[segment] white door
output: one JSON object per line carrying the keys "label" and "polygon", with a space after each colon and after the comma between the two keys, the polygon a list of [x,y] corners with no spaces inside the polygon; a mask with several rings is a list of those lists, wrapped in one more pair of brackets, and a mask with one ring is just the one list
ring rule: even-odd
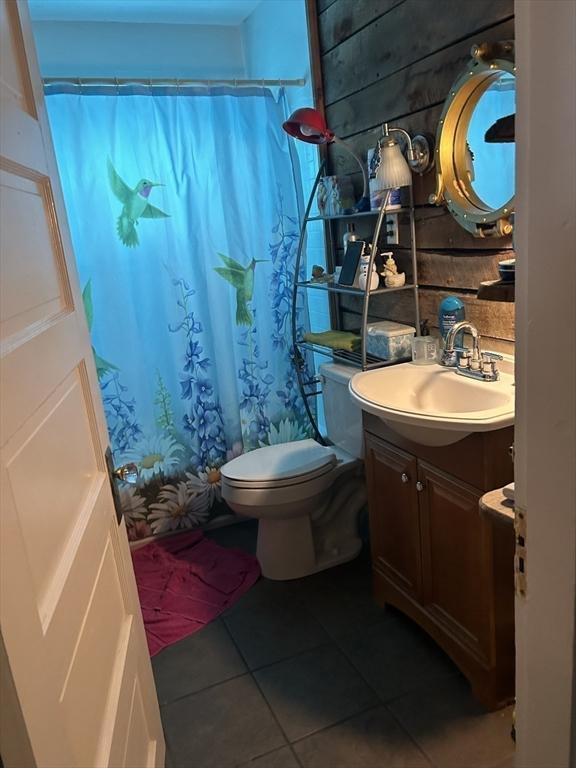
{"label": "white door", "polygon": [[520,768],[574,768],[576,764],[576,360],[576,154],[573,146],[576,135],[576,3],[572,0],[515,0],[517,83],[516,153],[517,161],[516,231],[515,244],[518,253],[516,303],[517,326],[516,355],[517,388],[515,441],[516,447],[515,478],[517,514],[524,515],[526,556],[524,564],[525,594],[516,598],[517,694],[517,742],[516,765]]}
{"label": "white door", "polygon": [[66,221],[25,1],[0,0],[0,119],[1,249],[0,340],[1,370],[0,453],[1,486],[0,615],[1,714],[4,720],[0,748],[5,767],[82,768],[113,766],[139,768],[164,765],[164,744],[157,702],[124,523],[117,524],[105,461],[108,438]]}

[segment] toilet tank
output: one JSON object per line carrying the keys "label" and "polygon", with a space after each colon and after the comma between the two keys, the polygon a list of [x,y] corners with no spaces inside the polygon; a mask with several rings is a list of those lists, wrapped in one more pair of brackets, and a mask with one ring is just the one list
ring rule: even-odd
{"label": "toilet tank", "polygon": [[319,373],[322,381],[324,410],[327,430],[327,436],[331,442],[353,456],[359,458],[363,457],[362,422],[362,415],[361,410],[353,401],[349,393],[349,381],[358,369],[340,364],[332,363],[319,366]]}

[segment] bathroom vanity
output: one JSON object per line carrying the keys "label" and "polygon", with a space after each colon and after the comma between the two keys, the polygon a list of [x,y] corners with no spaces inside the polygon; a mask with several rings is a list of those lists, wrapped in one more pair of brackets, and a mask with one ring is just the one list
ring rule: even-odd
{"label": "bathroom vanity", "polygon": [[421,445],[398,434],[374,414],[364,412],[365,459],[369,506],[374,592],[377,603],[393,605],[417,622],[446,652],[470,681],[475,697],[490,710],[510,703],[514,695],[514,533],[512,520],[505,524],[479,511],[479,499],[486,491],[503,486],[514,478],[509,452],[513,439],[513,427],[473,433],[452,444],[440,446]]}

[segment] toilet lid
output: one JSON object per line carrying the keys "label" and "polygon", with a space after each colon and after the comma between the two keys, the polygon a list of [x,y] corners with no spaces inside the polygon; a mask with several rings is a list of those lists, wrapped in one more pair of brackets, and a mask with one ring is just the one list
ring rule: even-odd
{"label": "toilet lid", "polygon": [[224,478],[234,481],[249,482],[253,483],[280,480],[291,478],[300,478],[314,474],[337,463],[337,459],[334,453],[330,448],[323,446],[310,439],[300,441],[263,447],[242,455],[225,464],[221,469],[221,473]]}

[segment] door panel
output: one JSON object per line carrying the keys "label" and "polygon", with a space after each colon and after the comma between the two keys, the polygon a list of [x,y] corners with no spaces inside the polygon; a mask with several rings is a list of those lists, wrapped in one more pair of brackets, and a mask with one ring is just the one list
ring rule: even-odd
{"label": "door panel", "polygon": [[366,461],[372,554],[374,566],[410,596],[419,597],[421,586],[420,528],[416,487],[417,465],[415,458],[366,433]]}
{"label": "door panel", "polygon": [[[52,243],[51,249],[45,246],[52,241],[49,223],[45,212],[48,204],[45,185],[15,173],[0,172],[0,182],[2,201],[0,220],[4,257],[0,263],[0,339],[6,339],[41,321],[46,322],[60,312],[65,306],[59,270],[54,270],[55,252],[60,243]],[[26,260],[17,258],[20,253],[31,254]],[[21,214],[27,210],[26,218]]]}
{"label": "door panel", "polygon": [[422,555],[424,583],[423,602],[427,611],[437,619],[449,633],[473,650],[480,657],[488,657],[490,629],[485,618],[491,614],[489,595],[492,562],[491,529],[479,510],[480,492],[421,462],[419,466],[419,479],[423,486],[420,498],[422,533]]}
{"label": "door panel", "polygon": [[[54,603],[54,589],[59,592],[58,576],[61,566],[73,558],[78,536],[87,516],[91,515],[94,501],[94,486],[102,483],[102,474],[98,467],[79,376],[74,371],[40,409],[27,421],[4,451],[9,484],[13,502],[18,511],[18,516],[38,601],[39,615],[47,622],[51,616],[47,606]],[[59,434],[68,436],[55,447],[54,436]],[[75,428],[69,435],[68,424],[74,424]]]}
{"label": "door panel", "polygon": [[0,0],[1,84],[0,184],[2,188],[0,350],[1,363],[0,468],[1,475],[0,614],[3,653],[2,690],[12,705],[7,719],[19,722],[19,743],[10,745],[10,755],[33,753],[35,763],[43,768],[87,768],[114,765],[138,768],[163,766],[164,748],[159,713],[124,523],[117,524],[104,457],[108,437],[61,196],[25,3]]}

